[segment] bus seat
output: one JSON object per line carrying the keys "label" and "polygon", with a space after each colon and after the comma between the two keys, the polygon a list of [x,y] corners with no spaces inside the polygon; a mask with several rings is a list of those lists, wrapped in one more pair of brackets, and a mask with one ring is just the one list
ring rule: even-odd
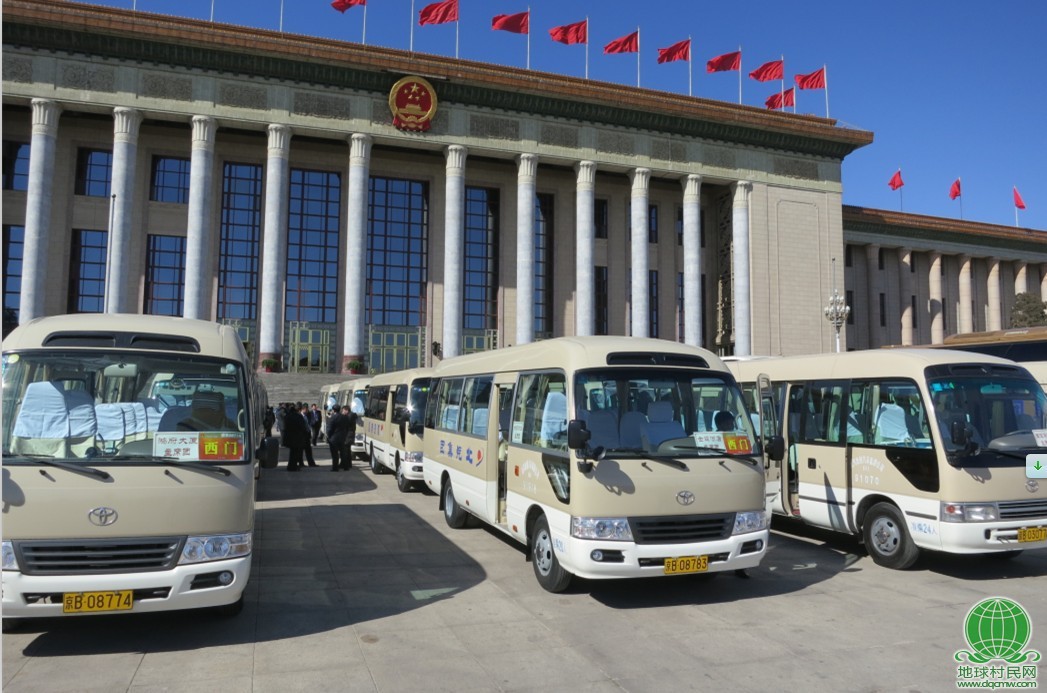
{"label": "bus seat", "polygon": [[642,445],[642,438],[641,434],[642,428],[647,422],[647,416],[641,412],[637,411],[628,411],[622,417],[620,423],[620,443],[623,448],[632,449],[639,449]]}
{"label": "bus seat", "polygon": [[674,419],[674,412],[672,402],[667,400],[659,400],[651,403],[648,408],[648,422],[641,427],[641,441],[645,449],[653,449],[658,447],[663,441],[687,436],[681,423]]}
{"label": "bus seat", "polygon": [[907,427],[904,409],[895,403],[883,403],[878,409],[874,421],[874,444],[893,443],[902,442],[911,438]]}
{"label": "bus seat", "polygon": [[485,407],[483,408],[479,408],[473,411],[470,433],[483,436],[487,434],[487,427],[489,415],[489,409]]}
{"label": "bus seat", "polygon": [[94,444],[97,429],[93,398],[84,390],[64,390],[59,384],[50,381],[32,382],[27,387],[12,432],[12,451],[18,453],[47,454],[57,456],[67,456],[84,452]]}
{"label": "bus seat", "polygon": [[618,415],[614,410],[605,409],[589,412],[587,425],[591,435],[589,444],[592,449],[599,446],[609,449],[618,448],[620,444]]}
{"label": "bus seat", "polygon": [[111,442],[141,439],[148,430],[148,420],[145,406],[138,402],[123,402],[119,403],[103,403],[95,405],[95,412],[98,436],[101,440]]}
{"label": "bus seat", "polygon": [[567,397],[561,392],[550,392],[547,396],[543,408],[540,438],[544,447],[566,447],[566,440],[565,435],[567,423]]}
{"label": "bus seat", "polygon": [[156,431],[161,432],[169,432],[179,430],[177,424],[181,421],[189,416],[190,408],[186,406],[177,405],[171,406],[165,409],[159,420]]}
{"label": "bus seat", "polygon": [[714,418],[714,429],[717,431],[732,431],[736,429],[736,425],[735,418],[732,412],[725,410],[720,410],[715,413]]}

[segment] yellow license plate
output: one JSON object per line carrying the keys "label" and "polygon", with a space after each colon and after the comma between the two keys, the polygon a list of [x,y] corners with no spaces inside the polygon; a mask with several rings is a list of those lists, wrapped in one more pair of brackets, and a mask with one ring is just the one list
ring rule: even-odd
{"label": "yellow license plate", "polygon": [[121,590],[119,591],[106,591],[71,593],[63,593],[63,613],[93,613],[115,611],[123,611],[132,609],[133,603],[133,590]]}
{"label": "yellow license plate", "polygon": [[688,556],[664,559],[664,574],[670,575],[703,572],[708,569],[708,556],[703,555],[701,556]]}
{"label": "yellow license plate", "polygon": [[1047,527],[1034,527],[1030,528],[1022,528],[1018,529],[1017,538],[1019,542],[1038,542],[1047,540]]}

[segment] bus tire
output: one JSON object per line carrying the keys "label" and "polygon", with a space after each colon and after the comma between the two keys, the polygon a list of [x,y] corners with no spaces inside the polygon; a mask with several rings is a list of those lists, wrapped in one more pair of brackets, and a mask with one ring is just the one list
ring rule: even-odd
{"label": "bus tire", "polygon": [[903,516],[897,507],[889,503],[876,503],[866,514],[863,523],[863,537],[867,552],[876,564],[892,569],[903,570],[912,566],[919,556],[919,549],[912,540],[907,530]]}
{"label": "bus tire", "polygon": [[469,514],[458,505],[452,490],[449,477],[445,482],[442,488],[442,503],[445,520],[448,526],[455,529],[460,529],[465,527],[468,521]]}
{"label": "bus tire", "polygon": [[572,575],[563,569],[556,557],[548,522],[544,515],[540,515],[535,521],[531,534],[531,556],[534,573],[540,585],[546,590],[553,593],[563,592],[571,583]]}
{"label": "bus tire", "polygon": [[396,480],[399,491],[405,493],[412,489],[413,483],[405,477],[403,464],[397,456],[395,474]]}
{"label": "bus tire", "polygon": [[370,450],[369,464],[371,472],[375,475],[380,475],[384,473],[384,469],[382,465],[378,462],[376,457],[372,446]]}

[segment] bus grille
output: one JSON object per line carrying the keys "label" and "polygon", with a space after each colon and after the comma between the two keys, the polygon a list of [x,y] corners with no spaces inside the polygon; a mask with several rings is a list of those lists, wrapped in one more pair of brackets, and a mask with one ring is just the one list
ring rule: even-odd
{"label": "bus grille", "polygon": [[999,502],[1000,520],[1012,520],[1042,518],[1047,518],[1047,499],[1032,499],[1034,500],[1014,501],[1003,501]]}
{"label": "bus grille", "polygon": [[733,526],[735,517],[734,513],[710,515],[695,515],[629,518],[630,525],[636,544],[656,544],[685,543],[723,539],[729,536]]}
{"label": "bus grille", "polygon": [[181,538],[150,538],[143,539],[60,541],[31,541],[15,542],[15,547],[23,573],[30,575],[69,575],[117,572],[141,572],[173,569],[180,554]]}

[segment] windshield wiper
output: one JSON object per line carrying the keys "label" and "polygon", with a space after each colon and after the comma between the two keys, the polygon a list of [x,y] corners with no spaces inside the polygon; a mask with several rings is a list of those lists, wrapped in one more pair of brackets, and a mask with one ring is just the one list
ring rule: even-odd
{"label": "windshield wiper", "polygon": [[118,454],[108,458],[114,460],[121,460],[140,459],[151,460],[161,464],[200,471],[205,471],[220,474],[224,476],[230,476],[232,473],[229,469],[219,466],[210,465],[198,462],[183,460],[178,458],[159,456],[148,454]]}
{"label": "windshield wiper", "polygon": [[80,473],[95,477],[104,480],[110,480],[111,476],[108,472],[88,466],[59,461],[49,456],[40,454],[26,453],[15,454],[5,453],[5,456],[19,457],[30,460],[39,464],[51,466],[73,472]]}

